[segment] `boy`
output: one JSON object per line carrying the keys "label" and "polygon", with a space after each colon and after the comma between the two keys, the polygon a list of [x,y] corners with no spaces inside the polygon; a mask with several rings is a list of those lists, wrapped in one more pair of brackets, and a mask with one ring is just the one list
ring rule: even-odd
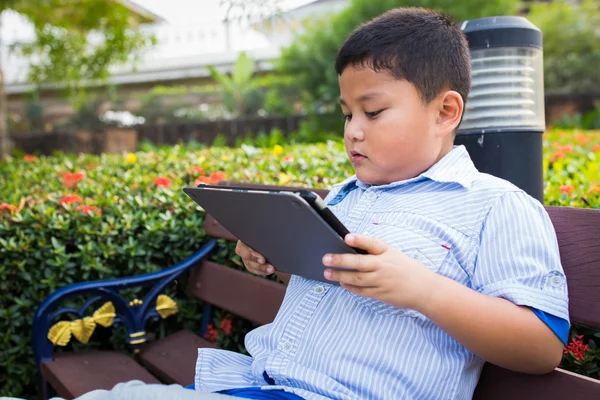
{"label": "boy", "polygon": [[[324,266],[351,268],[347,272],[324,267],[324,276],[338,286],[278,273],[288,284],[285,299],[274,322],[249,332],[244,343],[251,356],[215,349],[199,349],[194,389],[180,398],[203,392],[218,392],[243,398],[318,399],[471,399],[485,360],[506,368],[529,373],[547,373],[559,364],[569,328],[567,291],[553,228],[542,206],[510,183],[476,171],[464,147],[453,147],[454,134],[460,122],[470,87],[470,53],[463,33],[447,16],[428,9],[395,9],[356,29],[340,49],[336,63],[340,88],[340,101],[346,122],[344,132],[345,148],[357,174],[334,187],[325,201],[352,233],[345,238],[349,245],[367,250],[369,255],[325,255]],[[249,270],[257,274],[275,273],[274,266],[266,264],[263,257],[239,241],[236,250]]]}
{"label": "boy", "polygon": [[[367,250],[369,255],[325,255],[324,266],[352,268],[350,273],[327,268],[324,276],[342,286],[329,286],[295,276],[290,280],[284,302],[274,322],[248,333],[245,344],[253,358],[200,349],[197,367],[196,389],[213,391],[233,387],[272,385],[308,399],[471,399],[484,360],[512,370],[530,373],[547,373],[559,364],[569,328],[567,291],[553,228],[542,206],[510,183],[476,171],[464,147],[453,148],[454,134],[460,122],[470,86],[470,58],[464,34],[445,16],[433,11],[411,8],[393,10],[358,28],[340,49],[336,63],[340,87],[340,102],[346,121],[344,133],[345,148],[357,175],[334,187],[325,201],[353,234],[345,238],[349,245]],[[250,272],[267,274],[276,271],[261,255],[239,242],[236,250]]]}

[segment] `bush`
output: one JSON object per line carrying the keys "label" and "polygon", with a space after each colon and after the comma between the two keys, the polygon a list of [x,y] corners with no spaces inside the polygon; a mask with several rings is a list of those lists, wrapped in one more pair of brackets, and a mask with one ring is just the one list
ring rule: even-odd
{"label": "bush", "polygon": [[578,2],[559,0],[549,4],[537,3],[533,4],[528,18],[543,32],[544,66],[544,72],[545,88],[547,93],[570,93],[600,95],[600,83],[598,79],[598,65],[600,65],[600,33],[597,28],[600,23],[600,13],[597,0],[585,0]]}
{"label": "bush", "polygon": [[517,0],[472,0],[467,2],[460,0],[352,0],[349,6],[335,16],[325,15],[320,19],[305,21],[306,33],[299,36],[289,48],[284,51],[277,69],[282,75],[294,77],[297,85],[303,90],[306,111],[312,114],[319,114],[337,109],[339,93],[338,77],[334,69],[335,60],[338,50],[348,35],[361,24],[393,8],[412,6],[426,7],[448,12],[457,22],[489,16],[502,15],[513,15],[517,12],[519,3]]}
{"label": "bush", "polygon": [[[275,184],[293,184],[312,187],[329,187],[352,173],[340,140],[317,144],[260,148],[245,144],[235,149],[220,147],[193,149],[185,147],[159,148],[128,155],[94,155],[39,157],[27,156],[0,163],[0,308],[1,339],[0,356],[0,394],[28,397],[34,393],[36,372],[31,345],[31,325],[37,305],[51,292],[69,283],[135,275],[167,267],[185,258],[201,247],[205,240],[202,224],[203,212],[181,192],[181,187],[203,181],[207,182],[224,179]],[[600,154],[600,132],[552,131],[545,138],[546,203],[550,204],[583,207],[600,207],[598,161]],[[172,290],[182,311],[149,331],[159,336],[181,326],[197,331],[201,317],[199,304],[180,293],[186,284],[179,282]],[[208,337],[229,349],[243,351],[243,337],[251,324],[218,312]],[[242,267],[231,247],[215,256],[233,266]],[[593,334],[578,328],[585,334],[583,341],[591,348],[597,348]],[[577,368],[584,370],[576,352],[565,357]],[[586,365],[600,365],[597,356],[587,353]],[[110,343],[124,346],[117,331]]]}

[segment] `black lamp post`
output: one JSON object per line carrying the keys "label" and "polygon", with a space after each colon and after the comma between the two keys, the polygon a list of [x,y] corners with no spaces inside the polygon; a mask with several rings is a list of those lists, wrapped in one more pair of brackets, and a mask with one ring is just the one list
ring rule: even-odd
{"label": "black lamp post", "polygon": [[545,129],[542,37],[542,32],[524,17],[500,16],[466,21],[461,26],[468,40],[472,58],[472,88],[467,100],[463,121],[457,133],[455,143],[465,145],[475,165],[479,170],[508,180],[543,203],[543,172],[542,137]]}

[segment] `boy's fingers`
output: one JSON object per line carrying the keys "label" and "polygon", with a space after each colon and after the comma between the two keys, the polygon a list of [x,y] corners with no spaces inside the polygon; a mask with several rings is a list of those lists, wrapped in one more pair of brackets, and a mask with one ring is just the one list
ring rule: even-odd
{"label": "boy's fingers", "polygon": [[329,280],[340,282],[342,284],[349,285],[355,287],[360,287],[364,288],[373,287],[375,286],[371,283],[372,279],[371,273],[367,272],[343,271],[328,269],[324,272],[325,278]]}
{"label": "boy's fingers", "polygon": [[273,266],[269,264],[263,265],[253,262],[248,262],[245,264],[247,269],[251,272],[258,275],[269,275],[275,272],[275,270]]}
{"label": "boy's fingers", "polygon": [[256,252],[242,242],[238,240],[235,251],[243,260],[254,261],[263,264],[265,261],[264,257],[260,254]]}
{"label": "boy's fingers", "polygon": [[384,252],[388,249],[388,245],[382,241],[373,237],[364,235],[356,234],[349,234],[345,236],[345,241],[349,246],[366,250],[370,254],[376,255],[380,254]]}
{"label": "boy's fingers", "polygon": [[323,257],[322,261],[325,266],[349,268],[365,272],[374,270],[375,265],[373,262],[373,256],[369,255],[357,254],[353,254],[348,253],[344,254],[327,254]]}

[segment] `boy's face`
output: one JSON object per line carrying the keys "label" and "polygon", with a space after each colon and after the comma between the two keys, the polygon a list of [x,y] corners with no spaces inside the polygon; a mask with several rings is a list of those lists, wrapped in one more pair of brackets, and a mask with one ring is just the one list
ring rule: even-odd
{"label": "boy's face", "polygon": [[[339,77],[341,107],[346,119],[344,133],[345,148],[360,181],[374,185],[381,185],[412,178],[425,171],[452,149],[452,132],[460,119],[460,114],[453,128],[450,120],[452,112],[448,112],[446,95],[453,92],[447,92],[425,105],[421,99],[414,85],[405,80],[397,79],[387,72],[376,72],[369,68],[347,66]],[[462,100],[458,111],[462,114]]]}

